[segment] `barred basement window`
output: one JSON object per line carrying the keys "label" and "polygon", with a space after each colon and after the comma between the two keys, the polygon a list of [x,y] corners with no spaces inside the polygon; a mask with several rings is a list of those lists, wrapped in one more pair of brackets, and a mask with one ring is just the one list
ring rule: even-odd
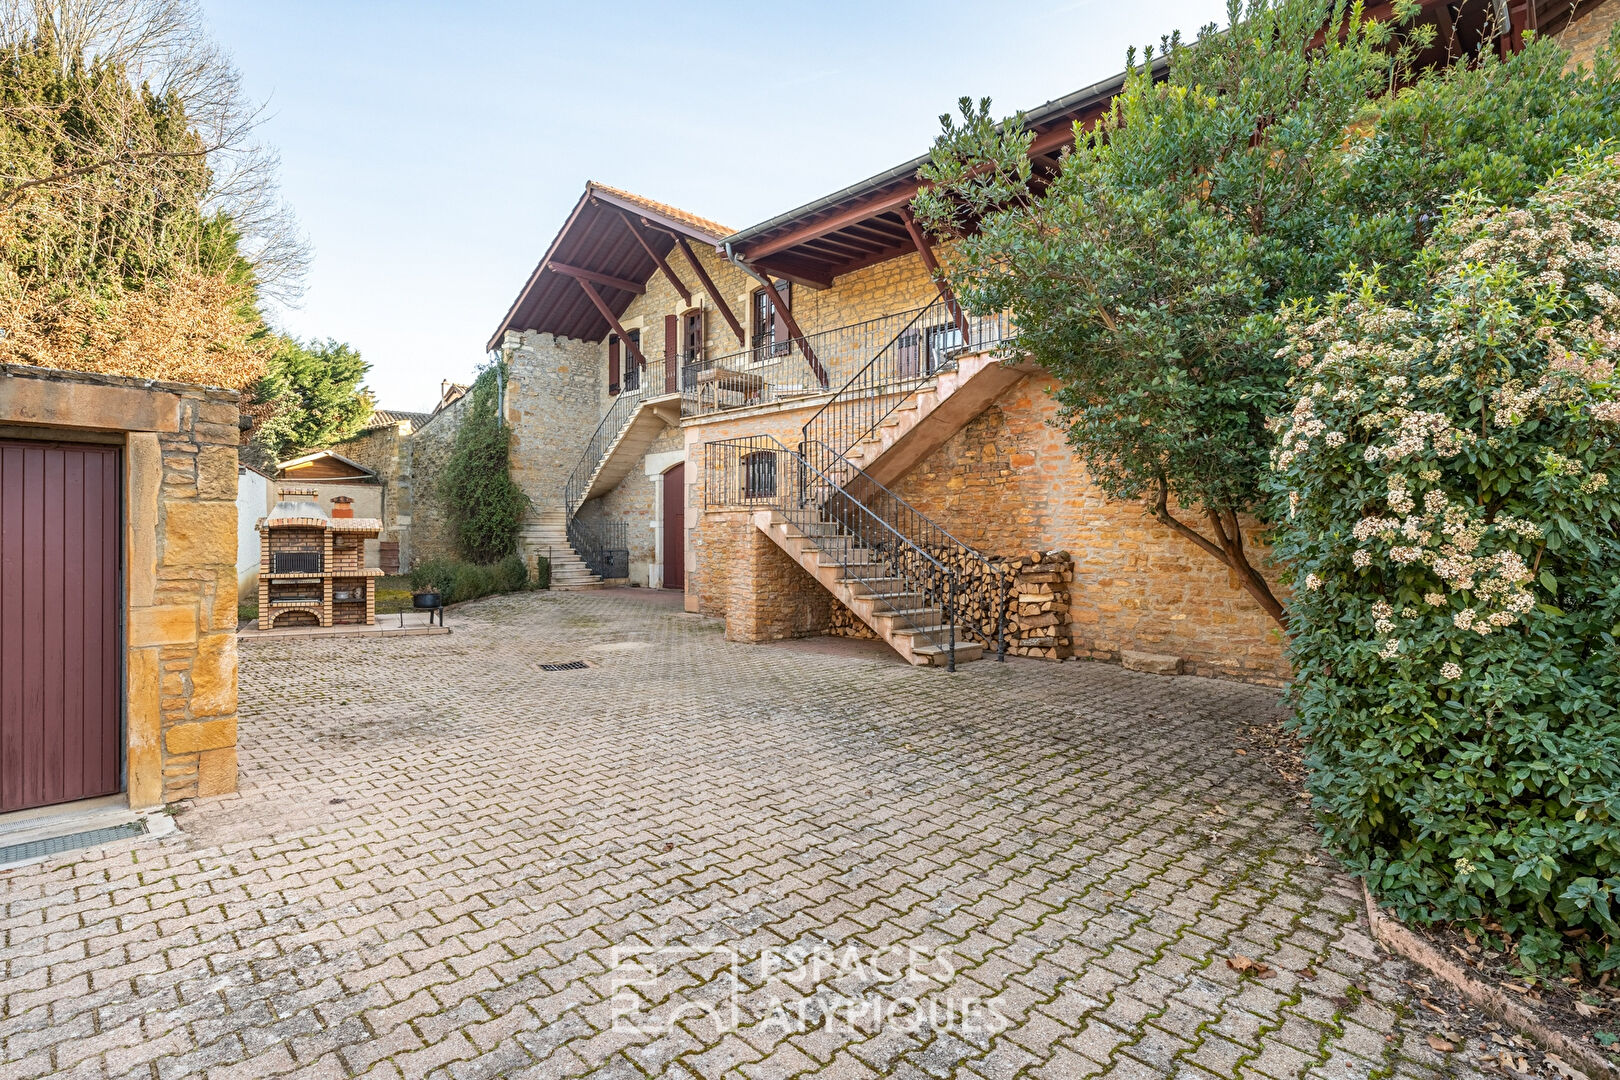
{"label": "barred basement window", "polygon": [[744,455],[741,459],[743,478],[743,499],[775,498],[776,493],[776,455],[770,451],[757,451]]}

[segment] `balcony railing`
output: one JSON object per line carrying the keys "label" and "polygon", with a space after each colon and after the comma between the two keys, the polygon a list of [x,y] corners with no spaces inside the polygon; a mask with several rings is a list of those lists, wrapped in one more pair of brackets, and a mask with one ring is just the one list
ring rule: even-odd
{"label": "balcony railing", "polygon": [[[961,354],[1000,348],[1012,340],[1015,333],[1007,313],[978,316],[968,314],[957,305],[940,299],[918,312],[885,345],[851,373],[837,391],[803,426],[802,437],[813,459],[815,447],[827,447],[834,457],[840,457],[873,432],[920,387],[942,372],[954,369]],[[817,464],[836,472],[835,461]]]}
{"label": "balcony railing", "polygon": [[779,340],[687,365],[682,374],[683,416],[693,416],[823,394],[839,388],[896,338],[924,309],[915,309],[799,337]]}

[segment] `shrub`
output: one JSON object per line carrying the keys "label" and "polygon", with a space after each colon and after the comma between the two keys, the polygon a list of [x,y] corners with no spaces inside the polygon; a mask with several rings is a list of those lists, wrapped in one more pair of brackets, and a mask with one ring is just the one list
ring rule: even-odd
{"label": "shrub", "polygon": [[530,501],[510,476],[508,467],[510,431],[500,420],[499,362],[483,369],[469,392],[471,400],[439,482],[459,551],[467,559],[477,563],[495,563],[512,555],[516,549],[518,532]]}
{"label": "shrub", "polygon": [[494,564],[477,564],[451,559],[436,559],[423,562],[409,573],[412,590],[432,589],[439,592],[444,604],[456,603],[492,594],[521,591],[529,587],[528,572],[520,556],[514,554]]}
{"label": "shrub", "polygon": [[1404,919],[1500,922],[1531,966],[1563,957],[1567,941],[1594,971],[1620,968],[1613,903],[1620,886],[1620,662],[1620,538],[1616,534],[1620,470],[1620,331],[1620,156],[1582,158],[1518,209],[1495,207],[1476,196],[1456,199],[1422,259],[1428,297],[1410,308],[1391,306],[1374,275],[1350,275],[1345,294],[1294,310],[1286,353],[1297,366],[1292,414],[1274,421],[1277,551],[1290,563],[1294,722],[1307,741],[1311,789],[1328,844]]}
{"label": "shrub", "polygon": [[534,588],[541,590],[549,590],[551,586],[551,563],[549,558],[543,555],[537,557],[536,575]]}

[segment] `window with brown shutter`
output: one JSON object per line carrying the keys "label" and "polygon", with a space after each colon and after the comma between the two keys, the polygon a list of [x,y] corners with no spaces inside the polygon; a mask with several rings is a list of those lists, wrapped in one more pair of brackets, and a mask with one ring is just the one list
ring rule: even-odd
{"label": "window with brown shutter", "polygon": [[704,312],[702,308],[693,308],[682,315],[682,358],[686,364],[697,363],[704,359],[705,334],[704,319]]}
{"label": "window with brown shutter", "polygon": [[608,342],[608,390],[610,395],[617,395],[620,391],[620,342],[616,336],[610,336]]}
{"label": "window with brown shutter", "polygon": [[[754,292],[752,298],[753,347],[756,360],[785,355],[791,350],[791,338],[785,322],[780,314],[775,298],[762,286]],[[785,305],[791,307],[791,282],[779,281],[776,285],[776,290]]]}
{"label": "window with brown shutter", "polygon": [[641,365],[636,356],[640,353],[641,340],[640,329],[630,329],[626,334],[628,349],[625,357],[623,385],[624,391],[632,391],[639,390],[641,385]]}

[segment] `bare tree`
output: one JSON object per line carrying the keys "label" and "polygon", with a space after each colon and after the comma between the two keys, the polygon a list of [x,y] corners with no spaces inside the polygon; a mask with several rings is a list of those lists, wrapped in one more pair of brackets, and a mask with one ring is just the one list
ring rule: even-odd
{"label": "bare tree", "polygon": [[[0,0],[0,49],[29,46],[44,39],[54,46],[66,73],[72,65],[103,63],[120,67],[134,86],[146,86],[158,98],[179,101],[196,135],[191,146],[153,146],[123,136],[133,127],[109,112],[120,106],[116,94],[88,105],[102,108],[99,145],[80,145],[73,165],[34,175],[0,175],[0,215],[13,207],[31,190],[93,182],[101,171],[157,169],[177,158],[196,158],[208,167],[205,208],[225,211],[241,235],[241,252],[252,264],[261,296],[274,302],[291,305],[300,295],[310,256],[308,243],[278,191],[279,156],[256,136],[265,108],[247,97],[234,64],[211,38],[197,0]],[[48,124],[52,117],[36,115],[20,118],[35,125]],[[62,124],[62,139],[87,138]]]}

